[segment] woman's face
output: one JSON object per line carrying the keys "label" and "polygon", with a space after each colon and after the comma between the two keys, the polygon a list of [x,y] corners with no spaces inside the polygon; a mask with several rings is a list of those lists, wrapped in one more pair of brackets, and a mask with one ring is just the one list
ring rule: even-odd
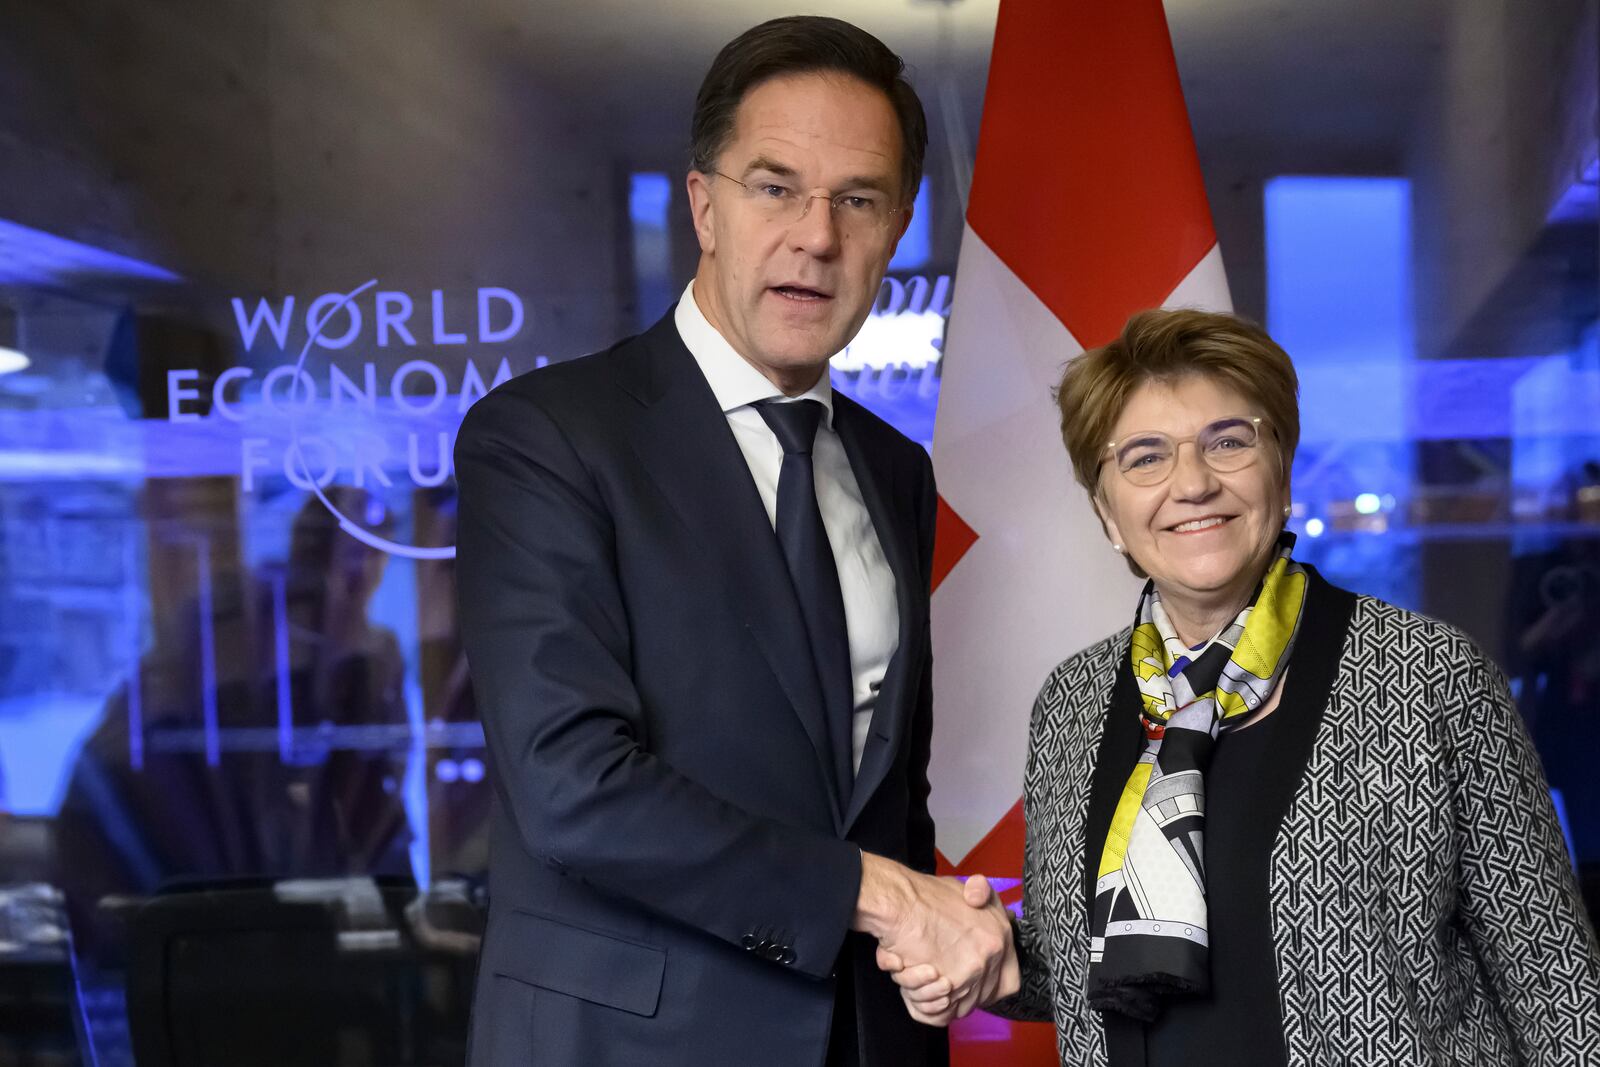
{"label": "woman's face", "polygon": [[1290,500],[1287,472],[1280,473],[1276,439],[1263,423],[1254,463],[1232,472],[1217,472],[1205,462],[1192,438],[1206,426],[1229,417],[1262,415],[1232,388],[1202,375],[1189,375],[1173,382],[1147,381],[1131,396],[1111,435],[1117,442],[1142,432],[1159,431],[1180,441],[1171,475],[1158,485],[1137,486],[1122,474],[1114,457],[1104,461],[1099,474],[1097,507],[1111,538],[1153,579],[1165,599],[1179,598],[1202,605],[1246,598],[1263,571],[1284,523],[1284,509]]}

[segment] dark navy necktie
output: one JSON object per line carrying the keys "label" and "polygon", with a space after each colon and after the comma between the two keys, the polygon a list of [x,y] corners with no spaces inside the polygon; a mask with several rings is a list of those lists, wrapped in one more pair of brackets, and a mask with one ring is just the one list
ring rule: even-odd
{"label": "dark navy necktie", "polygon": [[828,733],[842,808],[848,803],[854,776],[852,758],[853,684],[846,621],[838,572],[817,499],[812,451],[824,409],[819,401],[809,399],[792,402],[763,401],[755,406],[784,450],[777,491],[775,529],[795,590],[808,636],[825,707]]}

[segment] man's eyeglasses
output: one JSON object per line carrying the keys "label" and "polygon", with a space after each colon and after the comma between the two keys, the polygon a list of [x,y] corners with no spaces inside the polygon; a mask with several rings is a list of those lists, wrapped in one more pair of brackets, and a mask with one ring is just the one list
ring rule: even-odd
{"label": "man's eyeglasses", "polygon": [[1178,448],[1185,443],[1193,442],[1202,459],[1212,470],[1225,473],[1241,470],[1255,463],[1259,457],[1261,418],[1240,416],[1220,419],[1209,424],[1193,435],[1177,438],[1159,431],[1136,432],[1106,446],[1103,460],[1112,460],[1124,478],[1134,485],[1148,487],[1164,483],[1176,469]]}
{"label": "man's eyeglasses", "polygon": [[826,200],[831,208],[833,221],[842,232],[869,235],[881,234],[904,209],[894,204],[886,193],[879,191],[862,191],[825,196],[805,193],[777,178],[767,177],[746,183],[718,170],[712,173],[740,187],[742,200],[765,221],[777,225],[792,225],[805,217],[813,200]]}

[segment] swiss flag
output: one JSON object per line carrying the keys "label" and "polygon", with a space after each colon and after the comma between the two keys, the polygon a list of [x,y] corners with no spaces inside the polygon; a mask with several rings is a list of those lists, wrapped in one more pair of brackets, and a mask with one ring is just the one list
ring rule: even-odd
{"label": "swiss flag", "polygon": [[[1231,307],[1162,5],[1158,0],[1001,0],[976,163],[947,338],[933,452],[941,493],[932,608],[936,705],[931,802],[945,871],[1020,878],[1023,836],[1021,790],[1031,702],[1056,663],[1131,621],[1139,585],[1111,550],[1085,495],[1073,480],[1052,397],[1067,359],[1114,338],[1132,312],[1155,306]],[[955,1028],[958,1064],[1055,1063],[1049,1027],[1015,1027],[979,1014]]]}

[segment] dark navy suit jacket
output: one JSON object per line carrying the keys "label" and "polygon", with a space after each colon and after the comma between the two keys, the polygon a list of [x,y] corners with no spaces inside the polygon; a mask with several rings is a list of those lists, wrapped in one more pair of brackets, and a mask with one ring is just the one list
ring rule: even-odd
{"label": "dark navy suit jacket", "polygon": [[900,628],[847,811],[835,799],[822,700],[786,564],[740,449],[670,314],[646,333],[599,354],[518,376],[479,401],[465,417],[454,453],[460,493],[458,564],[461,630],[487,738],[496,802],[491,841],[490,910],[474,1007],[471,1064],[750,1064],[819,1067],[833,1014],[835,967],[851,967],[866,1065],[944,1062],[945,1033],[910,1022],[890,981],[873,966],[871,939],[847,933],[860,878],[859,847],[931,872],[935,838],[926,803],[930,732],[928,597],[936,494],[925,452],[849,398],[835,394],[834,421],[895,579]]}

